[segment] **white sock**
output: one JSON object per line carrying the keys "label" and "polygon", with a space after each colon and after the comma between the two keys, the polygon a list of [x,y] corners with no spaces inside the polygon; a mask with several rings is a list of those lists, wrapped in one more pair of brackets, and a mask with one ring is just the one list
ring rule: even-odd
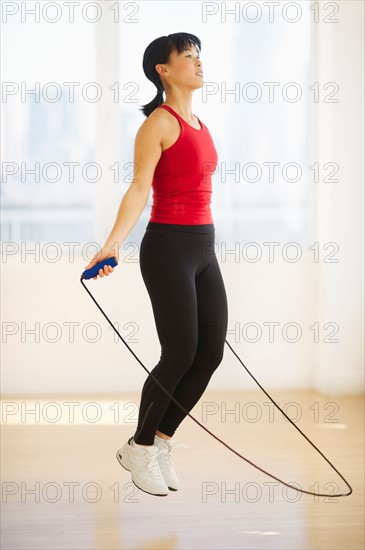
{"label": "white sock", "polygon": [[167,439],[159,437],[156,433],[155,437],[161,441],[167,442],[165,441],[171,441],[171,437],[170,439]]}

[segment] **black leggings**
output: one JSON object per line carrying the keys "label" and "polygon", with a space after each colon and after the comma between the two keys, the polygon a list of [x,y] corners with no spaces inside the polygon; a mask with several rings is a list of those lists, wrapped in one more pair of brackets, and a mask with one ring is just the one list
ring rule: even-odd
{"label": "black leggings", "polygon": [[[149,222],[141,242],[139,256],[141,273],[150,298],[161,348],[160,360],[151,373],[170,394],[189,412],[200,399],[213,373],[222,360],[228,320],[227,298],[224,284],[214,248],[215,229],[214,224],[186,225]],[[142,390],[137,428],[134,437],[136,444],[153,445],[156,429],[171,437],[186,415],[154,381],[151,375],[147,376]]]}

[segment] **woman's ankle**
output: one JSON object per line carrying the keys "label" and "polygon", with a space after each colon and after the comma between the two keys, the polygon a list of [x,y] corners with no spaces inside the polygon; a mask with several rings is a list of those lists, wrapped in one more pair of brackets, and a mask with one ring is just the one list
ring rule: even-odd
{"label": "woman's ankle", "polygon": [[167,439],[165,440],[171,439],[171,436],[169,436],[165,434],[164,434],[158,430],[156,430],[156,435],[161,439]]}

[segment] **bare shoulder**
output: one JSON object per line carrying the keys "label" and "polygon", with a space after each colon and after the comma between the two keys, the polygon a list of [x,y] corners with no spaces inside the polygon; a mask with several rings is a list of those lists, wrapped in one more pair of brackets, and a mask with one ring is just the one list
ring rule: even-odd
{"label": "bare shoulder", "polygon": [[140,189],[148,191],[152,181],[154,171],[163,151],[165,140],[165,135],[167,131],[168,133],[166,120],[159,113],[165,109],[155,109],[143,122],[138,129],[135,137],[134,150],[134,160],[136,167],[138,167],[139,180],[138,185]]}
{"label": "bare shoulder", "polygon": [[138,133],[149,138],[153,136],[161,140],[171,128],[171,119],[165,109],[156,108],[145,120],[138,129]]}

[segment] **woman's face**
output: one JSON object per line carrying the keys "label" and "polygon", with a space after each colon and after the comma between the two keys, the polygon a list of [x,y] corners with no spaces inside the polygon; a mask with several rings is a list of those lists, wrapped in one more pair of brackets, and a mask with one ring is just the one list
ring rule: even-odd
{"label": "woman's face", "polygon": [[199,52],[194,45],[187,46],[180,55],[175,49],[171,52],[168,64],[160,64],[155,66],[161,68],[159,73],[162,81],[167,87],[175,85],[179,87],[187,87],[190,89],[194,89],[201,88],[203,84],[203,70]]}

